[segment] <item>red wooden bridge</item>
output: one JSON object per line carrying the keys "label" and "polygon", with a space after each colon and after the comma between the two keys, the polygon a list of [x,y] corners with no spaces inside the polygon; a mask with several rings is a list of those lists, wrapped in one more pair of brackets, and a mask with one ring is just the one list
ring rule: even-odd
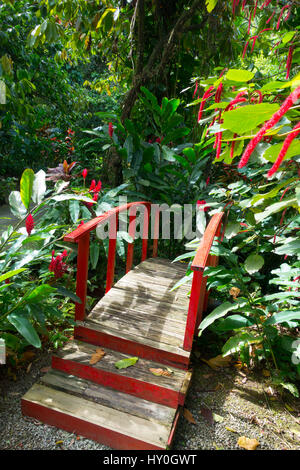
{"label": "red wooden bridge", "polygon": [[[171,446],[180,411],[184,403],[192,373],[189,367],[193,339],[207,305],[206,278],[202,275],[206,266],[216,265],[218,257],[209,255],[214,238],[220,236],[223,213],[217,213],[210,220],[192,264],[193,276],[192,285],[184,284],[174,291],[170,291],[176,282],[186,274],[184,263],[175,263],[157,257],[159,233],[160,213],[156,211],[153,222],[153,247],[149,258],[148,235],[151,207],[150,202],[134,202],[113,209],[81,226],[65,237],[65,241],[78,243],[76,294],[82,301],[76,304],[74,339],[53,356],[51,370],[25,394],[21,401],[23,414],[34,417],[46,423],[100,442],[116,449],[145,450],[167,449]],[[106,286],[106,293],[90,312],[86,312],[86,294],[87,290],[90,232],[102,224],[109,224],[109,241]],[[135,238],[137,212],[142,205],[144,209],[144,218],[141,263],[133,268],[133,256],[134,242],[128,243],[126,267],[126,274],[114,284],[116,245],[119,213],[129,213],[129,236]],[[120,360],[134,357],[139,359],[130,367],[118,369],[115,365]],[[91,357],[99,352],[100,347],[101,360],[91,364]]]}

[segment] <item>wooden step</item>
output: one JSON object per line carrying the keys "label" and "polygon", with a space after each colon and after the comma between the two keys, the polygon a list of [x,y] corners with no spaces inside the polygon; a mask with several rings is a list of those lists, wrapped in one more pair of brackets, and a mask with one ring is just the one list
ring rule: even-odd
{"label": "wooden step", "polygon": [[61,428],[65,430],[94,440],[116,449],[137,450],[151,450],[166,449],[171,444],[178,417],[178,411],[172,408],[147,401],[91,382],[56,370],[52,370],[41,379],[42,383],[35,384],[22,398],[22,411],[25,415],[34,417],[45,423]]}
{"label": "wooden step", "polygon": [[168,372],[166,368],[163,364],[139,358],[135,364],[127,368],[119,369],[115,368],[115,363],[130,356],[104,347],[105,355],[94,365],[90,364],[91,357],[97,351],[97,346],[75,340],[67,344],[56,353],[52,358],[52,366],[53,368],[94,382],[148,400],[175,408],[177,408],[178,404],[183,405],[190,381],[191,377],[191,372],[178,369],[173,367],[171,376],[155,376],[149,369],[161,369]]}

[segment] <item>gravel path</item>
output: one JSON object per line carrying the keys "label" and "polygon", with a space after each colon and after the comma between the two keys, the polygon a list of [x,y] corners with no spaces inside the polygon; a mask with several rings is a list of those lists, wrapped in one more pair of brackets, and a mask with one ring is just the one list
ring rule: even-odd
{"label": "gravel path", "polygon": [[[213,370],[196,358],[192,385],[186,401],[186,407],[192,415],[188,420],[182,415],[179,421],[173,448],[175,450],[218,449],[239,449],[237,442],[240,436],[257,439],[259,443],[257,450],[300,449],[300,402],[285,396],[283,400],[270,386],[268,378],[262,377],[258,378],[237,370],[233,366],[217,371]],[[21,416],[20,401],[22,396],[45,371],[51,362],[51,350],[40,352],[15,371],[5,366],[0,366],[0,449],[13,450],[109,450],[109,448],[88,439],[43,424],[33,419]],[[195,423],[189,422],[194,419]]]}

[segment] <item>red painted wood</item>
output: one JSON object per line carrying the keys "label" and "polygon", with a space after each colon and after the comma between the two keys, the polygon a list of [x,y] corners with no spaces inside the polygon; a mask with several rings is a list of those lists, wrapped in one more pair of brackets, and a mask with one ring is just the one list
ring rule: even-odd
{"label": "red painted wood", "polygon": [[89,249],[89,243],[90,235],[88,231],[83,238],[81,238],[78,243],[77,269],[76,294],[81,300],[82,304],[76,303],[75,306],[75,320],[83,321],[85,318],[85,309],[86,299],[87,283],[88,271]]}
{"label": "red painted wood", "polygon": [[184,370],[188,370],[189,361],[189,357],[181,356],[182,355],[161,350],[145,345],[131,341],[115,336],[103,333],[99,331],[80,326],[75,326],[74,334],[74,338],[92,344],[104,347],[127,354],[151,360],[164,364],[176,367]]}
{"label": "red painted wood", "polygon": [[197,319],[199,304],[200,300],[201,286],[203,275],[203,270],[199,271],[194,271],[191,292],[187,320],[184,340],[183,345],[183,349],[190,351],[192,348],[194,333]]}
{"label": "red painted wood", "polygon": [[200,244],[198,248],[194,259],[191,268],[193,270],[203,270],[207,265],[207,261],[212,244],[215,237],[220,229],[221,220],[224,214],[225,213],[221,212],[213,215],[205,231],[204,235]]}
{"label": "red painted wood", "polygon": [[[154,204],[150,207],[154,209],[152,212],[152,214],[154,218],[153,237],[153,257],[157,257],[158,251],[159,228],[159,219],[160,217],[159,206]],[[154,211],[154,216],[153,214]]]}
{"label": "red painted wood", "polygon": [[167,445],[169,447],[171,447],[173,442],[174,437],[176,429],[180,415],[181,411],[179,408],[176,414],[169,437]]}
{"label": "red painted wood", "polygon": [[99,223],[106,223],[113,214],[118,214],[125,211],[130,210],[130,208],[136,206],[145,205],[150,211],[151,203],[146,201],[137,201],[139,202],[134,202],[122,205],[110,210],[104,214],[93,219],[80,226],[72,232],[68,234],[64,237],[64,240],[70,242],[76,242],[88,232],[89,232],[96,228]]}
{"label": "red painted wood", "polygon": [[[136,219],[136,207],[132,207],[129,212],[129,228],[128,233],[133,239],[134,240],[135,239]],[[126,273],[127,273],[131,270],[133,261],[133,259],[134,241],[133,243],[128,243],[127,257],[126,266]]]}
{"label": "red painted wood", "polygon": [[120,433],[86,421],[56,410],[48,408],[38,404],[22,399],[21,405],[22,407],[22,412],[24,415],[33,417],[45,423],[65,430],[71,433],[77,434],[96,441],[115,449],[124,450],[163,450],[163,447],[158,447],[153,445]]}
{"label": "red painted wood", "polygon": [[111,288],[114,282],[115,261],[116,253],[117,232],[118,218],[118,213],[112,215],[110,219],[109,232],[109,241],[108,256],[107,269],[106,284],[106,288],[105,293],[107,293]]}
{"label": "red painted wood", "polygon": [[101,385],[112,388],[121,392],[135,396],[153,402],[171,407],[176,409],[180,400],[181,404],[185,397],[181,394],[173,390],[150,383],[115,373],[99,369],[70,360],[66,360],[53,355],[52,360],[52,368],[89,380]]}

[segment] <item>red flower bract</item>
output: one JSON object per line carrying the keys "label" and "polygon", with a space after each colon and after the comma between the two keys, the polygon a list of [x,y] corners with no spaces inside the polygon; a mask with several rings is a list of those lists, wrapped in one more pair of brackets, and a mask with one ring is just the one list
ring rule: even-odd
{"label": "red flower bract", "polygon": [[66,263],[62,261],[64,260],[63,259],[67,257],[67,252],[65,249],[62,254],[58,255],[54,258],[55,253],[53,249],[52,254],[52,259],[48,269],[49,269],[50,272],[53,272],[56,279],[61,278],[65,272],[66,273],[68,271],[68,267]]}
{"label": "red flower bract", "polygon": [[278,111],[272,116],[270,120],[265,123],[260,130],[256,135],[248,144],[238,165],[238,168],[242,168],[247,164],[250,157],[252,153],[257,145],[262,139],[267,130],[271,129],[282,117],[289,109],[300,97],[300,86],[298,86],[287,98],[282,105]]}
{"label": "red flower bract", "polygon": [[25,226],[26,226],[26,230],[28,234],[29,235],[30,235],[32,230],[34,227],[34,219],[32,215],[30,214],[29,214],[26,219]]}
{"label": "red flower bract", "polygon": [[277,171],[287,152],[291,144],[294,139],[300,132],[300,122],[294,126],[293,131],[285,139],[279,154],[275,162],[272,167],[269,171],[267,175],[268,179],[269,178]]}
{"label": "red flower bract", "polygon": [[87,176],[88,171],[89,170],[85,169],[82,171],[82,175],[84,179],[85,180]]}
{"label": "red flower bract", "polygon": [[208,211],[209,207],[208,206],[203,208],[204,207],[199,207],[205,205],[206,203],[206,201],[204,200],[198,200],[197,203],[197,208],[200,210],[205,212]]}

